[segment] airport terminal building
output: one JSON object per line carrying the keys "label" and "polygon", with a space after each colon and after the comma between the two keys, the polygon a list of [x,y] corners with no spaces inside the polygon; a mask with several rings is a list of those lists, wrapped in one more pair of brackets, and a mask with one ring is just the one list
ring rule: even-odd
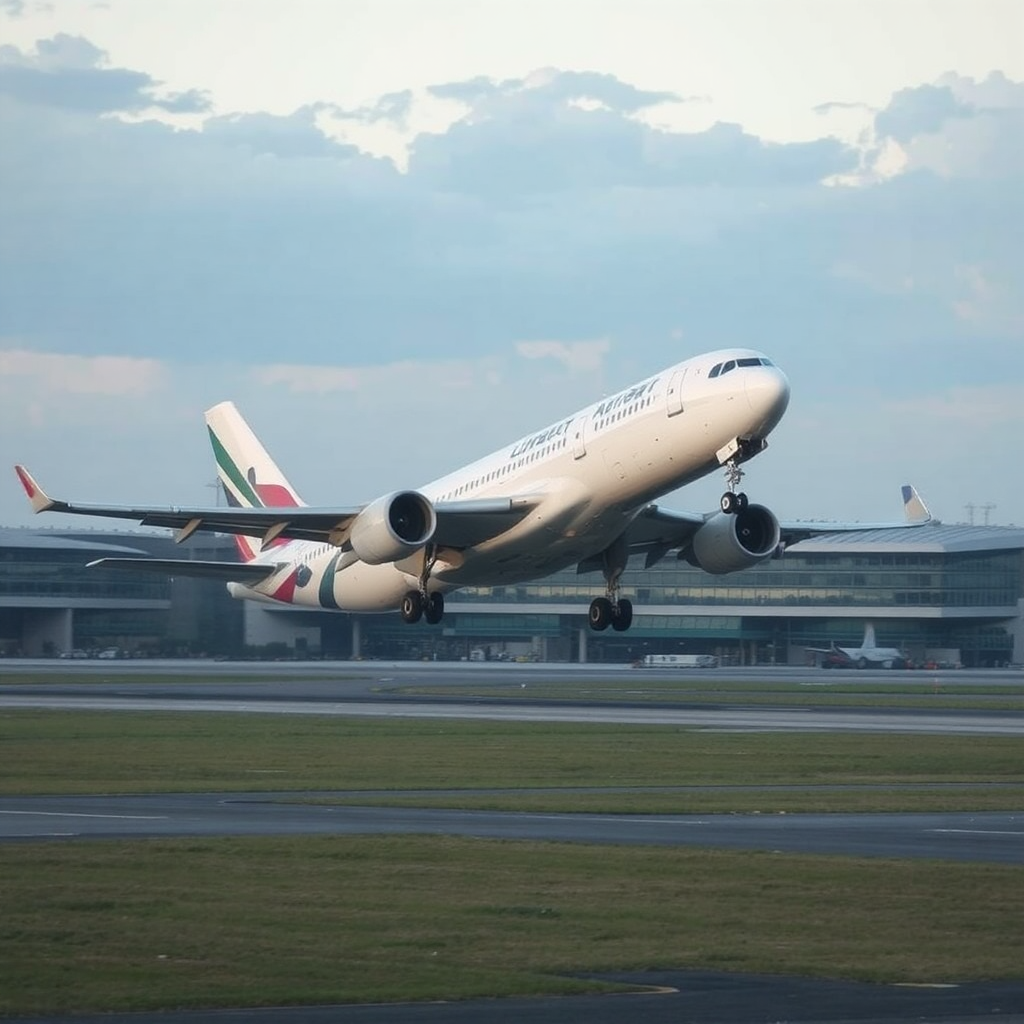
{"label": "airport terminal building", "polygon": [[634,603],[634,623],[628,632],[591,632],[586,621],[589,599],[603,591],[602,575],[567,571],[525,585],[466,589],[448,596],[443,623],[407,625],[397,616],[308,611],[232,600],[221,582],[85,568],[87,562],[106,556],[141,555],[221,560],[234,557],[234,543],[227,537],[196,537],[178,548],[168,535],[94,530],[0,529],[0,655],[46,656],[111,648],[146,656],[276,656],[456,660],[465,659],[632,662],[654,653],[716,654],[723,664],[810,664],[831,643],[859,645],[867,622],[873,623],[879,645],[899,647],[913,660],[980,667],[1024,663],[1024,528],[935,524],[919,528],[826,535],[790,548],[784,556],[727,576],[711,576],[683,561],[667,559],[647,570],[637,558],[625,572],[621,593]]}

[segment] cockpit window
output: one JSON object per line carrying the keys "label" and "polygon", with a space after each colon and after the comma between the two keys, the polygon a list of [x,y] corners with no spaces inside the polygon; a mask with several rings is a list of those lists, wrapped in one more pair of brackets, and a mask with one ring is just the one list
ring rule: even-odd
{"label": "cockpit window", "polygon": [[718,363],[713,367],[709,373],[709,378],[714,378],[718,376],[722,368],[722,364]]}
{"label": "cockpit window", "polygon": [[773,366],[772,362],[766,357],[761,357],[760,360],[761,365],[766,366]]}
{"label": "cockpit window", "polygon": [[736,360],[730,360],[725,362],[722,368],[721,374],[723,375],[729,372],[736,367]]}
{"label": "cockpit window", "polygon": [[737,366],[744,367],[758,366],[761,365],[761,361],[759,357],[746,357],[736,360]]}

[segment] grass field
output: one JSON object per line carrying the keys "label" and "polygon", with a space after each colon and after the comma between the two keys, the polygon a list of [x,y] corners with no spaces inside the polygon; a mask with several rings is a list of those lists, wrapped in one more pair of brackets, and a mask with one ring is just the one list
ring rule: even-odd
{"label": "grass field", "polygon": [[[910,982],[1024,977],[1024,873],[1021,868],[953,863],[414,837],[317,837],[0,845],[0,1013],[443,998],[577,991],[594,987],[581,974],[627,969],[704,967]],[[1013,738],[703,733],[679,728],[386,719],[7,711],[0,713],[0,789],[3,793],[264,790],[463,790],[421,798],[440,803],[501,801],[510,808],[552,799],[564,809],[728,810],[781,810],[788,800],[813,799],[825,810],[969,808],[986,803],[1024,809],[1024,747]]]}

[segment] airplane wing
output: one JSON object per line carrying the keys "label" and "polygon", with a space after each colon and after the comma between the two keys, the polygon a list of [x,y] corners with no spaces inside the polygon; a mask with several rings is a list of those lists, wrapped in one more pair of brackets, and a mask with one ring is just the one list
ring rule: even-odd
{"label": "airplane wing", "polygon": [[438,546],[460,549],[476,545],[501,534],[519,523],[526,514],[540,502],[541,496],[523,495],[509,498],[484,498],[453,502],[441,502],[434,505],[437,520],[434,541]]}
{"label": "airplane wing", "polygon": [[[142,525],[177,529],[175,540],[181,542],[196,532],[213,532],[262,538],[264,546],[279,538],[307,540],[345,546],[353,522],[365,506],[312,507],[307,506],[257,507],[177,507],[105,506],[67,502],[52,498],[42,489],[25,467],[18,465],[15,469],[35,512],[50,511],[81,515],[132,520]],[[437,526],[433,539],[439,546],[463,548],[501,534],[513,526],[541,500],[539,496],[524,495],[515,497],[478,499],[435,504]]]}
{"label": "airplane wing", "polygon": [[262,581],[278,570],[280,566],[276,564],[176,559],[107,557],[88,562],[86,568],[98,567],[110,569],[149,572],[172,576],[187,576],[219,579],[253,584]]}
{"label": "airplane wing", "polygon": [[[641,510],[627,531],[626,538],[631,554],[646,553],[645,568],[650,568],[672,550],[685,550],[700,527],[717,512],[704,514],[669,510],[652,504]],[[780,522],[780,543],[784,548],[819,535],[885,529],[898,529],[921,526],[931,521],[931,515],[915,488],[904,484],[902,491],[905,519],[901,522],[874,523],[852,522],[822,522],[806,521]],[[600,567],[599,559],[592,567],[588,562],[581,563],[581,571]]]}
{"label": "airplane wing", "polygon": [[780,527],[782,543],[787,547],[814,536],[838,533],[899,529],[922,526],[932,521],[931,513],[913,486],[908,484],[901,488],[905,519],[901,522],[870,523],[858,522],[822,522],[804,521],[780,522]]}

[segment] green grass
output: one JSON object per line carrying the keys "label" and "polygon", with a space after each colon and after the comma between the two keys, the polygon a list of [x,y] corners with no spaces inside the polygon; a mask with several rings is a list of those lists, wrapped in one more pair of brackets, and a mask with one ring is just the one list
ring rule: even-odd
{"label": "green grass", "polygon": [[782,676],[777,680],[736,680],[724,675],[652,679],[641,670],[626,683],[621,676],[563,681],[510,681],[499,684],[431,684],[397,687],[395,691],[404,695],[504,701],[585,700],[605,703],[656,704],[736,705],[773,707],[784,706],[959,710],[968,709],[1024,711],[1024,682],[957,683],[955,677],[897,673],[894,681],[865,680],[856,672],[839,672],[828,682],[805,682]]}
{"label": "green grass", "polygon": [[[932,982],[1024,978],[1024,887],[1020,867],[699,850],[417,837],[286,838],[0,844],[0,1014],[476,997],[594,990],[581,974],[655,968],[696,968],[794,973],[881,981]],[[384,790],[404,801],[514,809],[689,811],[1024,808],[1024,745],[1014,737],[719,733],[664,727],[212,714],[90,713],[8,709],[0,714],[0,791],[4,794],[248,790]],[[344,799],[383,804],[383,797],[357,794]],[[438,790],[455,793],[398,796],[397,791]]]}
{"label": "green grass", "polygon": [[3,911],[0,921],[0,1014],[160,1008],[164,1007],[469,998],[594,990],[576,975],[606,971],[701,968],[814,975],[894,982],[941,982],[1024,977],[1024,890],[1019,868],[934,862],[864,860],[634,847],[504,842],[441,838],[310,838],[11,845],[0,847]]}
{"label": "green grass", "polygon": [[[527,789],[733,786],[745,787],[742,809],[726,794],[679,793],[649,794],[613,793],[579,797],[591,810],[686,809],[711,809],[720,797],[723,809],[776,810],[810,806],[800,802],[813,797],[817,810],[888,809],[930,809],[978,809],[979,792],[953,788],[924,791],[921,784],[971,783],[985,792],[986,808],[1019,808],[1024,784],[1024,745],[1015,737],[972,737],[933,735],[851,735],[706,732],[676,727],[445,720],[166,713],[98,713],[10,710],[0,714],[0,793],[52,793],[303,790]],[[535,794],[503,797],[504,805],[535,809]],[[817,792],[788,794],[758,789],[767,786],[817,787]],[[823,789],[836,786],[883,786],[890,792]]]}

